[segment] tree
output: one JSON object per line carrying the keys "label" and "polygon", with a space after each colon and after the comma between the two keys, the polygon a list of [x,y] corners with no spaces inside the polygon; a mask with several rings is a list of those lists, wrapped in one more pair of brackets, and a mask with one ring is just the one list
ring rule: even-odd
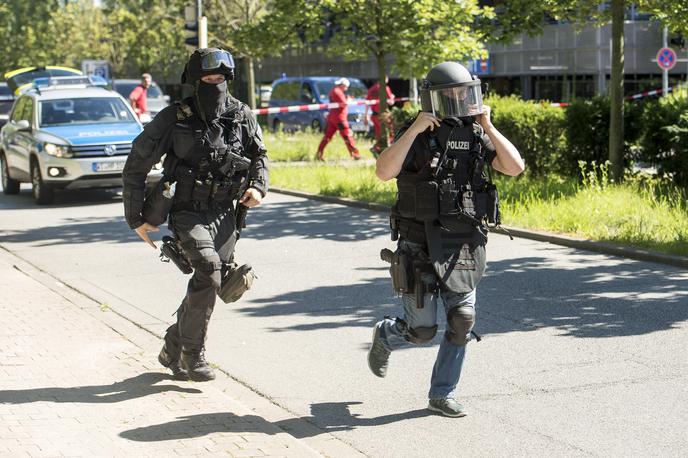
{"label": "tree", "polygon": [[[323,20],[337,25],[334,35],[327,47],[328,53],[351,59],[365,59],[371,56],[375,59],[380,87],[380,109],[384,112],[387,106],[385,77],[388,73],[387,57],[394,58],[397,72],[402,76],[413,77],[426,72],[431,66],[446,60],[464,61],[486,55],[479,33],[474,33],[474,25],[479,18],[491,18],[493,10],[489,7],[481,8],[476,0],[453,2],[438,0],[322,0],[321,16]],[[387,146],[387,136],[383,128],[381,147]]]}

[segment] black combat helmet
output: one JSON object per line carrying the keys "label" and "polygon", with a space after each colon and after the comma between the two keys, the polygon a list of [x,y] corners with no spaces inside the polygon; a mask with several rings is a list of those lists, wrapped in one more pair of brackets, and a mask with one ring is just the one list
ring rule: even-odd
{"label": "black combat helmet", "polygon": [[430,112],[438,118],[459,117],[473,116],[482,112],[482,101],[481,82],[459,63],[448,61],[435,66],[428,73],[422,84],[420,92],[421,106],[422,110]]}
{"label": "black combat helmet", "polygon": [[193,84],[203,76],[213,74],[224,74],[227,80],[232,80],[234,77],[234,71],[235,67],[232,55],[227,51],[217,48],[200,48],[193,52],[184,68],[181,79],[182,84]]}

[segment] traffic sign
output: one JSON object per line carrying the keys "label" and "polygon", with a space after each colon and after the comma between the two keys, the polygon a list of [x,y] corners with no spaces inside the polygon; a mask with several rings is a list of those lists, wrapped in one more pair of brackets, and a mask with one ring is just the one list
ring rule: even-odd
{"label": "traffic sign", "polygon": [[677,62],[677,57],[676,53],[673,49],[666,47],[659,49],[657,56],[657,63],[661,70],[669,70],[673,69]]}
{"label": "traffic sign", "polygon": [[110,69],[109,62],[105,60],[82,60],[81,67],[82,67],[82,71],[85,75],[89,75],[100,76],[106,80],[110,80]]}

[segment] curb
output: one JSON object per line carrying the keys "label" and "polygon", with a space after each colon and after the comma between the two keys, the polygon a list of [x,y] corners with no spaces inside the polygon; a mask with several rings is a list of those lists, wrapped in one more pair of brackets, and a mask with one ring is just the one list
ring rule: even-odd
{"label": "curb", "polygon": [[[507,226],[501,227],[492,231],[503,235],[507,235],[564,246],[637,260],[659,263],[688,269],[688,257],[665,254],[636,248],[627,247],[610,243],[583,239]],[[319,195],[303,192],[271,187],[269,191],[302,198],[364,209],[371,211],[389,213],[390,207],[382,204],[359,201],[353,199]]]}

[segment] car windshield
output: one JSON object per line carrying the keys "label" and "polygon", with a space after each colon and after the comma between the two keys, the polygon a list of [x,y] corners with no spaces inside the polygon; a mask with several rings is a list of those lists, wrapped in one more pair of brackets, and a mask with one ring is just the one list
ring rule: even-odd
{"label": "car windshield", "polygon": [[[128,100],[130,93],[141,83],[137,82],[132,82],[130,83],[115,83],[115,90],[121,95]],[[147,95],[148,98],[158,98],[164,96],[155,82],[148,88]]]}
{"label": "car windshield", "polygon": [[[367,94],[367,89],[363,83],[359,80],[350,79],[350,85],[345,94],[354,98],[365,98]],[[317,89],[320,95],[321,101],[327,101],[329,96],[330,91],[333,89],[335,79],[330,81],[322,81],[316,82]]]}
{"label": "car windshield", "polygon": [[130,122],[136,122],[123,101],[119,98],[84,98],[49,100],[40,102],[40,126],[44,127],[61,125],[84,124],[96,124]]}

